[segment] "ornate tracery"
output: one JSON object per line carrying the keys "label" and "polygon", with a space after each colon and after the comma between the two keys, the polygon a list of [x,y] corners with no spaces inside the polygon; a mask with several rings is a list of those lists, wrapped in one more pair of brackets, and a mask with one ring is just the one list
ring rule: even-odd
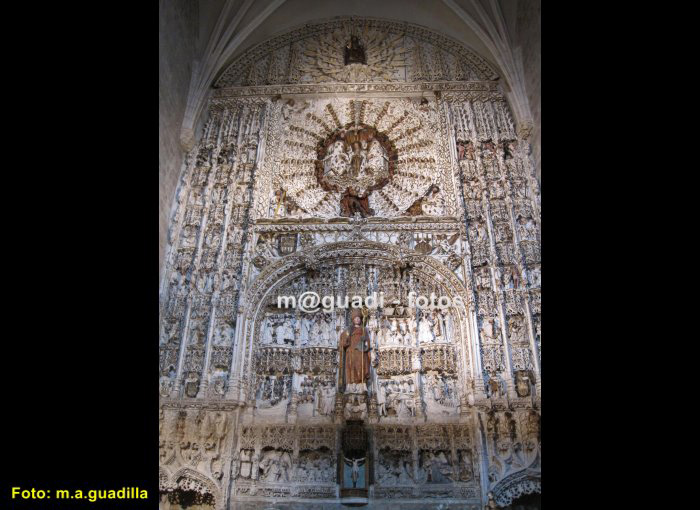
{"label": "ornate tracery", "polygon": [[[526,139],[515,131],[509,109],[488,65],[468,50],[417,27],[378,20],[341,20],[309,26],[263,44],[242,55],[219,79],[201,140],[189,155],[170,232],[170,248],[161,295],[161,490],[195,492],[202,501],[221,508],[230,497],[243,505],[269,500],[340,502],[345,481],[353,479],[345,495],[352,498],[457,500],[479,509],[492,491],[499,506],[539,485],[540,314],[539,194],[530,164]],[[307,291],[329,296],[384,294],[384,305],[367,311],[362,324],[369,332],[372,366],[365,390],[354,394],[338,383],[341,366],[340,332],[351,324],[348,308],[308,312],[278,306],[278,295],[298,297]],[[410,303],[409,293],[460,298],[462,305],[445,310]],[[342,439],[351,423],[360,423],[366,441],[349,453]],[[363,482],[369,492],[355,492]]]}

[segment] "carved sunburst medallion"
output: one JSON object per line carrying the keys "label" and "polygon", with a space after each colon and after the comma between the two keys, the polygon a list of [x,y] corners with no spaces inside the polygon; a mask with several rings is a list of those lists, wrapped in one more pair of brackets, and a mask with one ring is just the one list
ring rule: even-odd
{"label": "carved sunburst medallion", "polygon": [[406,48],[402,47],[404,38],[402,34],[392,34],[372,28],[368,25],[358,26],[347,24],[329,33],[307,40],[303,55],[304,60],[300,68],[303,73],[308,73],[316,82],[351,82],[390,81],[396,78],[397,70],[405,65]]}
{"label": "carved sunburst medallion", "polygon": [[275,203],[279,203],[279,197],[284,195],[286,213],[324,217],[384,216],[391,217],[407,213],[408,209],[431,190],[437,192],[441,188],[433,186],[435,173],[434,123],[431,118],[432,110],[411,99],[398,99],[381,102],[364,99],[333,99],[295,104],[285,103],[280,108],[280,115],[287,125],[282,132],[284,138],[276,157],[277,169],[272,186]]}
{"label": "carved sunburst medallion", "polygon": [[363,124],[350,124],[338,129],[319,142],[315,165],[317,182],[327,192],[343,192],[349,188],[358,196],[366,196],[372,191],[382,188],[392,179],[398,157],[398,152],[394,144],[387,135],[370,126]]}

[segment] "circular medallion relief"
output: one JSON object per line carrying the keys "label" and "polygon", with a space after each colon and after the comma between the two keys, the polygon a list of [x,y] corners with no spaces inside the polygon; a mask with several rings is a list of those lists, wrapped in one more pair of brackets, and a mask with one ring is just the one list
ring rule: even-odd
{"label": "circular medallion relief", "polygon": [[316,163],[316,177],[319,184],[325,191],[347,193],[357,197],[366,197],[371,191],[380,189],[392,179],[397,161],[397,150],[386,134],[379,132],[376,128],[362,124],[356,125],[352,124],[336,130],[319,143]]}

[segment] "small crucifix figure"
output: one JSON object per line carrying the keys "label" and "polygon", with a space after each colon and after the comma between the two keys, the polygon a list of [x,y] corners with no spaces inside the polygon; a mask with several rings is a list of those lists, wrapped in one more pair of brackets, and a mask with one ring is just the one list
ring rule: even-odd
{"label": "small crucifix figure", "polygon": [[360,473],[360,468],[364,463],[366,458],[349,459],[346,457],[344,457],[345,464],[351,467],[351,479],[353,484],[353,488],[356,488],[357,481],[358,481]]}

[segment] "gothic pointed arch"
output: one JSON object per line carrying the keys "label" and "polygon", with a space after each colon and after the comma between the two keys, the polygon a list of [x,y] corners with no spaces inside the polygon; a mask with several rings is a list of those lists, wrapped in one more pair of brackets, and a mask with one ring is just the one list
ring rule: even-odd
{"label": "gothic pointed arch", "polygon": [[[472,302],[470,289],[442,262],[411,249],[402,249],[394,245],[366,240],[350,240],[308,248],[281,259],[265,267],[248,290],[244,300],[251,305],[243,310],[244,328],[242,335],[242,352],[248,352],[241,365],[239,381],[255,381],[253,364],[255,356],[262,344],[259,340],[262,334],[265,308],[275,305],[280,296],[290,296],[294,281],[307,275],[328,272],[334,273],[341,268],[364,267],[370,271],[411,272],[411,277],[433,286],[434,294],[448,298],[450,303],[460,303],[450,307],[450,315],[454,317],[455,349],[449,351],[448,356],[461,366],[460,373],[471,374],[469,360],[476,348],[473,333],[469,333],[468,305]],[[250,385],[243,384],[242,390],[258,387],[255,382]],[[240,399],[245,401],[253,395],[241,393]],[[471,375],[461,381],[465,384],[471,383]],[[330,297],[337,301],[337,296],[329,293]],[[385,297],[383,291],[377,299]],[[313,308],[320,308],[320,302]],[[417,283],[416,290],[421,285]],[[429,287],[421,286],[423,290]],[[420,292],[415,292],[416,298]]]}
{"label": "gothic pointed arch", "polygon": [[521,496],[530,494],[541,493],[541,474],[539,470],[531,469],[526,469],[510,475],[501,480],[491,491],[497,504],[502,507],[509,505],[515,500]]}
{"label": "gothic pointed arch", "polygon": [[170,487],[174,491],[192,492],[196,493],[206,501],[213,503],[220,500],[220,492],[215,482],[205,475],[191,468],[183,467],[172,474]]}

